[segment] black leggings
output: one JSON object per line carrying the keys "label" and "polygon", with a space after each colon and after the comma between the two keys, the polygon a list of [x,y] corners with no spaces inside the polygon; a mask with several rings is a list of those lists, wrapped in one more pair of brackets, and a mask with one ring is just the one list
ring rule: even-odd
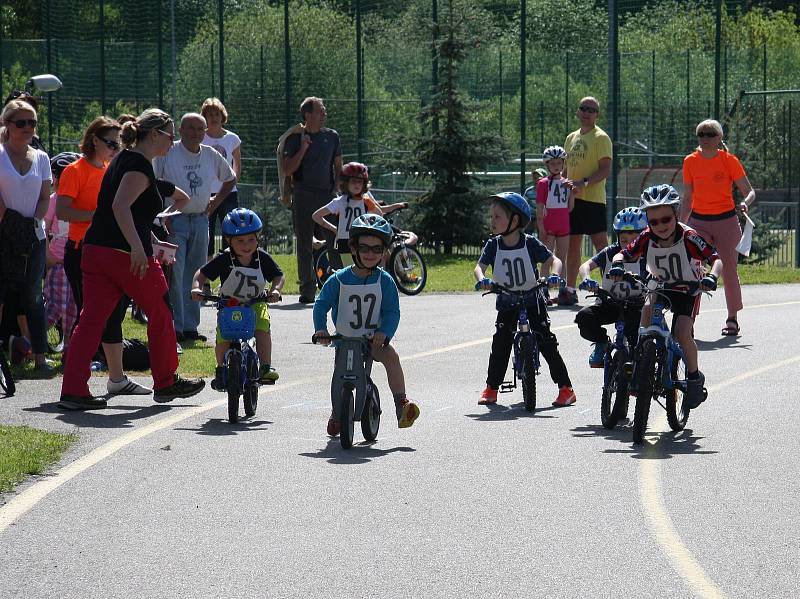
{"label": "black leggings", "polygon": [[[83,295],[81,262],[82,246],[69,239],[65,248],[63,263],[64,270],[72,291],[78,314],[74,324],[77,325],[82,307],[82,301]],[[127,296],[123,296],[119,303],[108,319],[102,335],[102,343],[122,343],[123,338],[122,331],[122,324],[130,300]]]}
{"label": "black leggings", "polygon": [[[513,339],[517,324],[518,310],[513,309],[498,312],[495,325],[496,331],[493,337],[487,377],[487,385],[493,389],[498,389],[504,380],[513,345]],[[528,312],[530,329],[538,334],[538,344],[541,356],[547,361],[552,380],[560,387],[572,387],[571,382],[564,362],[558,350],[558,343],[556,337],[550,330],[550,322],[545,309],[541,306],[537,315],[536,306],[530,306]]]}
{"label": "black leggings", "polygon": [[[618,307],[606,302],[602,302],[582,308],[575,317],[575,321],[583,338],[595,343],[600,343],[608,341],[608,334],[603,325],[614,324],[618,316]],[[641,307],[637,308],[630,307],[624,312],[625,324],[625,334],[632,349],[636,346],[641,316]]]}

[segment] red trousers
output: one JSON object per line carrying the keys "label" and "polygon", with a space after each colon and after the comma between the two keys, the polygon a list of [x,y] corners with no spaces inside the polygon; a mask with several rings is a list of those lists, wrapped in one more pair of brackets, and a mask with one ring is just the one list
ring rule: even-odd
{"label": "red trousers", "polygon": [[128,295],[144,312],[148,319],[147,330],[154,390],[171,386],[178,365],[176,338],[171,310],[166,297],[168,287],[160,264],[152,257],[148,259],[148,269],[143,280],[130,272],[130,254],[116,249],[86,244],[83,248],[81,267],[83,274],[83,305],[78,324],[74,329],[66,358],[61,395],[90,396],[88,381],[91,375],[91,361],[99,345],[105,324],[123,295]]}

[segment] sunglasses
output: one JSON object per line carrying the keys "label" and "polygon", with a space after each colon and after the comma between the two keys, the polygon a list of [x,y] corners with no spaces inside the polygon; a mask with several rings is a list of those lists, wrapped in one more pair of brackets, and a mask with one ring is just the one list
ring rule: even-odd
{"label": "sunglasses", "polygon": [[713,138],[718,136],[718,133],[710,131],[709,131],[704,132],[702,131],[697,133],[697,137],[700,138]]}
{"label": "sunglasses", "polygon": [[598,113],[598,109],[596,107],[590,106],[579,106],[579,110],[582,112],[592,113],[590,114]]}
{"label": "sunglasses", "polygon": [[663,225],[669,224],[675,217],[674,215],[669,215],[671,216],[666,216],[659,219],[649,219],[648,217],[648,222],[650,226]]}
{"label": "sunglasses", "polygon": [[38,121],[35,119],[19,119],[12,121],[17,128],[22,129],[26,127],[36,128]]}
{"label": "sunglasses", "polygon": [[359,253],[371,253],[377,255],[382,255],[386,248],[382,245],[376,245],[358,244],[357,249]]}
{"label": "sunglasses", "polygon": [[120,143],[114,140],[111,140],[103,138],[98,136],[98,139],[104,143],[110,150],[114,151],[118,151],[120,148]]}
{"label": "sunglasses", "polygon": [[174,134],[172,134],[166,131],[160,129],[156,129],[157,132],[166,136],[171,140],[169,141],[174,141]]}

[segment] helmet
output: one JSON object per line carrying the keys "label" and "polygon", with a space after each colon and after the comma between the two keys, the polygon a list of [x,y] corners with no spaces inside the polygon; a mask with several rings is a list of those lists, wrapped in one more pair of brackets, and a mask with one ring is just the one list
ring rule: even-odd
{"label": "helmet", "polygon": [[669,184],[661,184],[646,188],[641,195],[640,209],[646,211],[647,209],[662,206],[672,206],[676,211],[681,202],[678,192]]}
{"label": "helmet", "polygon": [[502,192],[497,194],[491,195],[488,199],[495,201],[499,201],[512,211],[513,214],[517,214],[520,218],[519,228],[524,228],[530,221],[532,217],[532,212],[529,204],[520,194],[513,192]]}
{"label": "helmet", "polygon": [[391,225],[380,215],[368,213],[360,216],[352,221],[349,233],[349,238],[351,241],[356,239],[362,235],[373,235],[380,238],[388,248],[391,243],[393,233]]}
{"label": "helmet", "polygon": [[546,147],[543,153],[542,159],[545,163],[553,159],[566,159],[567,154],[563,147],[556,145]]}
{"label": "helmet", "polygon": [[618,232],[629,231],[637,232],[642,231],[648,226],[646,215],[638,207],[627,207],[616,214],[613,221],[613,229]]}
{"label": "helmet", "polygon": [[543,168],[538,168],[533,171],[541,178],[543,178],[549,176],[549,174],[547,170]]}
{"label": "helmet", "polygon": [[262,219],[252,210],[243,208],[236,208],[228,213],[225,217],[222,224],[222,234],[229,237],[240,236],[252,233],[257,233],[261,231],[263,227]]}
{"label": "helmet", "polygon": [[361,178],[366,184],[369,180],[369,171],[367,166],[358,162],[351,162],[344,165],[340,173],[340,179]]}
{"label": "helmet", "polygon": [[74,152],[62,152],[53,157],[50,162],[52,174],[56,177],[60,177],[63,171],[68,165],[73,163],[80,159],[81,155]]}

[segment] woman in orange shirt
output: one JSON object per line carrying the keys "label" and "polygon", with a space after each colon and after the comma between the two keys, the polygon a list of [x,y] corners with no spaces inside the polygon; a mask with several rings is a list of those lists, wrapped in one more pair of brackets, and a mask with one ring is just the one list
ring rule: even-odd
{"label": "woman in orange shirt", "polygon": [[[715,246],[724,266],[722,275],[725,283],[724,287],[728,314],[722,335],[729,336],[738,336],[740,329],[736,314],[743,308],[740,284],[737,270],[738,254],[736,249],[742,234],[737,212],[745,213],[755,200],[755,193],[738,158],[730,153],[722,140],[723,134],[722,126],[717,120],[708,119],[698,124],[695,130],[700,144],[696,151],[685,157],[683,165],[684,197],[680,212],[681,220],[697,231],[704,238]],[[743,199],[737,206],[732,195],[732,184],[736,185]]]}

